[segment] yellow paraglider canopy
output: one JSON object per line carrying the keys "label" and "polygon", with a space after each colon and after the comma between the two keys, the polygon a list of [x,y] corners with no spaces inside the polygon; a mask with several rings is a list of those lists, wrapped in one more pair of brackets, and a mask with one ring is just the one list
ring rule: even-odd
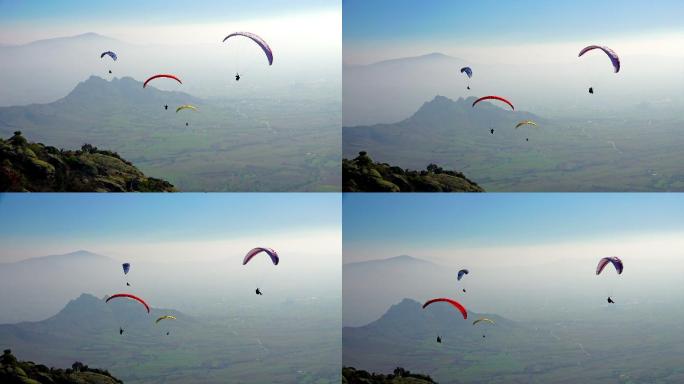
{"label": "yellow paraglider canopy", "polygon": [[188,105],[183,105],[179,106],[176,110],[176,114],[177,113],[181,110],[186,109],[191,109],[197,112],[198,108],[192,105],[186,104]]}
{"label": "yellow paraglider canopy", "polygon": [[155,323],[159,323],[161,321],[167,319],[176,320],[176,317],[174,316],[169,315],[165,315],[160,317],[155,321]]}
{"label": "yellow paraglider canopy", "polygon": [[474,321],[473,320],[473,325],[475,325],[481,322],[487,322],[492,324],[496,324],[495,323],[494,321],[490,319],[485,317],[482,317],[478,319]]}
{"label": "yellow paraglider canopy", "polygon": [[524,120],[517,123],[517,125],[515,127],[516,129],[524,125],[528,125],[537,126],[539,125],[535,122],[531,120]]}

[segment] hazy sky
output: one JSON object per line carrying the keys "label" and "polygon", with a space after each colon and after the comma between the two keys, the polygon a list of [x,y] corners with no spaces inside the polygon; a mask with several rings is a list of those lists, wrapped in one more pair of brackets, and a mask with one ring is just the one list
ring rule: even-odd
{"label": "hazy sky", "polygon": [[26,43],[34,40],[82,33],[92,31],[135,42],[156,43],[185,41],[200,42],[208,36],[201,32],[202,28],[189,30],[185,27],[216,24],[228,25],[250,21],[251,26],[256,21],[261,22],[279,20],[289,20],[291,29],[298,29],[307,24],[302,18],[326,19],[326,15],[335,14],[339,15],[340,2],[333,0],[305,0],[294,2],[279,0],[265,0],[257,2],[241,0],[228,2],[211,0],[198,3],[191,3],[179,1],[161,1],[157,0],[143,2],[128,0],[112,2],[71,1],[51,2],[0,1],[0,43],[9,44]]}
{"label": "hazy sky", "polygon": [[631,252],[636,250],[635,241],[642,245],[667,240],[672,245],[683,245],[684,221],[684,197],[677,194],[552,194],[400,194],[383,196],[360,194],[347,194],[343,197],[344,213],[344,263],[408,254],[445,264],[467,254],[490,255],[499,259],[489,261],[514,263],[526,259],[538,263],[551,256],[594,257],[602,252],[619,253],[627,249]]}
{"label": "hazy sky", "polygon": [[[254,193],[214,194],[184,193],[180,194],[41,194],[34,195],[5,194],[0,197],[0,241],[3,245],[0,255],[0,262],[14,261],[29,257],[43,256],[85,249],[112,257],[138,261],[145,254],[145,261],[182,261],[212,259],[240,258],[247,250],[257,246],[271,247],[281,252],[282,256],[304,262],[306,258],[340,254],[341,197],[333,194],[260,194]],[[340,262],[336,257],[320,261],[329,266]]]}
{"label": "hazy sky", "polygon": [[594,1],[550,2],[542,0],[524,1],[492,1],[460,2],[444,0],[431,2],[378,0],[374,1],[343,1],[343,30],[345,63],[366,63],[388,58],[416,55],[433,51],[471,57],[462,57],[476,61],[489,58],[486,51],[494,47],[506,49],[534,46],[548,49],[550,45],[578,42],[612,44],[621,45],[623,54],[643,50],[680,55],[672,46],[673,42],[682,42],[684,3],[677,1],[646,2],[633,0],[623,1]]}

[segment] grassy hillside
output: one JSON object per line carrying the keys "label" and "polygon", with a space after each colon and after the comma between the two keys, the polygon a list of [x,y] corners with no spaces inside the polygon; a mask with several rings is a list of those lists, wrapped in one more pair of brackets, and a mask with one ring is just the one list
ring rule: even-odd
{"label": "grassy hillside", "polygon": [[343,159],[343,187],[345,192],[485,192],[482,188],[459,172],[444,170],[433,163],[428,165],[427,169],[422,171],[405,170],[401,168],[384,163],[373,162],[366,152],[362,152],[353,160]]}
{"label": "grassy hillside", "polygon": [[121,158],[117,153],[99,149],[88,144],[83,145],[81,150],[62,150],[39,143],[28,142],[18,131],[8,140],[0,139],[0,191],[61,192],[71,191],[76,192],[86,191],[107,192],[168,192],[175,191],[175,187],[166,181],[146,176],[131,163]]}
{"label": "grassy hillside", "polygon": [[93,369],[79,362],[75,362],[71,368],[64,369],[50,368],[44,365],[31,362],[18,361],[12,354],[10,349],[6,349],[0,359],[0,382],[8,384],[41,384],[45,383],[64,384],[118,384],[123,382],[113,377],[105,370]]}

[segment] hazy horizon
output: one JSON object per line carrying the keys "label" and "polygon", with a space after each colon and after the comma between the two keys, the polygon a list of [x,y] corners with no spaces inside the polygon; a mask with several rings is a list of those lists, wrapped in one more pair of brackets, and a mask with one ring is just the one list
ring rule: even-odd
{"label": "hazy horizon", "polygon": [[[516,320],[562,318],[565,313],[591,318],[591,312],[580,314],[591,309],[605,306],[607,285],[616,296],[619,305],[662,306],[684,301],[677,289],[684,265],[679,262],[684,255],[684,223],[680,216],[684,209],[684,198],[676,194],[498,194],[472,195],[413,194],[384,196],[366,195],[344,196],[343,257],[345,268],[355,265],[349,263],[386,259],[394,256],[407,255],[433,263],[425,268],[399,262],[379,261],[374,267],[374,274],[381,274],[376,286],[358,269],[344,271],[345,325],[359,325],[375,319],[403,296],[424,302],[430,295],[442,295],[464,300],[477,312],[493,313]],[[599,259],[610,256],[619,256],[626,266],[620,277],[610,268],[597,278],[594,271]],[[465,267],[472,272],[458,283],[455,273]],[[468,294],[460,293],[461,284],[468,284]],[[354,308],[366,304],[363,311]]]}
{"label": "hazy horizon", "polygon": [[[25,309],[25,320],[37,320],[49,316],[80,293],[90,293],[100,297],[126,288],[120,263],[131,262],[131,271],[127,276],[135,290],[155,304],[197,314],[222,313],[219,303],[241,305],[250,302],[259,283],[266,292],[263,302],[282,302],[286,300],[316,297],[334,301],[340,300],[341,209],[338,196],[331,194],[237,194],[121,194],[117,195],[71,194],[6,195],[1,198],[0,240],[6,245],[0,252],[0,270],[19,267],[6,263],[83,250],[109,257],[107,260],[80,261],[66,260],[31,264],[27,267],[41,283],[37,291],[21,274],[7,276],[6,287],[12,287],[11,295],[1,295],[2,303]],[[254,247],[271,247],[279,253],[281,261],[277,267],[263,254],[244,267],[241,258]],[[29,299],[17,302],[14,297],[25,288]]]}

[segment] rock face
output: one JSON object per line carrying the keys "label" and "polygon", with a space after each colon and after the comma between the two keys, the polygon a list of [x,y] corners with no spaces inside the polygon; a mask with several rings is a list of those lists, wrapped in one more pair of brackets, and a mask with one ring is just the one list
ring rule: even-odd
{"label": "rock face", "polygon": [[358,370],[352,367],[343,367],[343,383],[346,384],[437,384],[430,376],[412,373],[402,368],[396,368],[392,374],[386,374],[388,375],[372,373],[372,374],[362,370]]}
{"label": "rock face", "polygon": [[131,163],[121,158],[117,153],[98,149],[88,144],[83,145],[80,151],[62,150],[39,143],[28,142],[18,131],[8,140],[0,139],[0,191],[25,192],[171,192],[177,190],[168,181],[147,177]]}
{"label": "rock face", "polygon": [[343,159],[343,191],[348,192],[485,192],[482,188],[459,172],[444,170],[433,163],[428,165],[427,169],[422,171],[405,170],[401,168],[384,163],[376,163],[364,152],[360,152],[358,157],[352,160]]}
{"label": "rock face", "polygon": [[113,377],[105,370],[93,369],[79,362],[75,362],[72,366],[72,368],[64,369],[49,368],[44,365],[19,361],[14,357],[8,348],[0,358],[0,382],[10,384],[109,384],[122,384],[123,382]]}

